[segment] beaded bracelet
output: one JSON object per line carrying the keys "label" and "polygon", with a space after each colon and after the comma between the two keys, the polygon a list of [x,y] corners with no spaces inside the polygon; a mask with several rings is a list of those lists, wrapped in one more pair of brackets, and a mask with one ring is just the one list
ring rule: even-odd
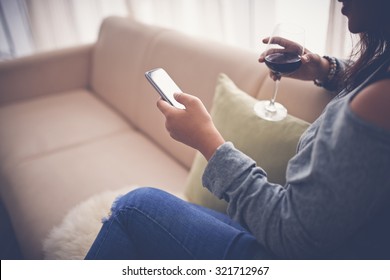
{"label": "beaded bracelet", "polygon": [[330,66],[329,71],[327,77],[325,81],[321,81],[317,79],[314,80],[314,84],[321,87],[324,87],[331,82],[334,78],[336,74],[338,67],[337,61],[336,58],[327,56],[323,56],[329,63]]}

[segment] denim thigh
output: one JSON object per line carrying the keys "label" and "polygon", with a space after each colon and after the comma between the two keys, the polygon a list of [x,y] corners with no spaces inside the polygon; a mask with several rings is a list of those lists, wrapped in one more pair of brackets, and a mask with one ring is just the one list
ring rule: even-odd
{"label": "denim thigh", "polygon": [[117,199],[112,208],[112,212],[108,219],[104,221],[103,226],[86,257],[93,259],[251,259],[260,255],[263,250],[252,235],[245,229],[225,215],[206,208],[189,203],[161,190],[152,188],[139,188]]}

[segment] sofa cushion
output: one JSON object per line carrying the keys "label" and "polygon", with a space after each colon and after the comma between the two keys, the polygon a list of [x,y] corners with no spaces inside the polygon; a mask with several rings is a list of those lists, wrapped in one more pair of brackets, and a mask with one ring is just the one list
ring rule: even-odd
{"label": "sofa cushion", "polygon": [[87,90],[81,89],[54,94],[7,105],[0,107],[0,169],[11,168],[21,161],[38,157],[44,154],[51,153],[57,150],[64,149],[90,141],[98,137],[104,136],[128,129],[129,125],[113,111]]}
{"label": "sofa cushion", "polygon": [[[258,117],[254,112],[253,108],[257,100],[242,91],[230,80],[228,76],[221,74],[218,80],[211,115],[215,125],[225,139],[232,142],[239,149],[251,157],[267,172],[269,181],[280,184],[285,184],[285,173],[288,160],[295,154],[297,143],[301,135],[308,126],[308,123],[292,116],[287,116],[287,118],[278,122],[269,122]],[[189,201],[220,211],[225,211],[226,207],[226,203],[216,198],[206,189],[202,188],[201,178],[207,162],[201,154],[197,153],[186,184],[186,194]]]}
{"label": "sofa cushion", "polygon": [[[138,85],[145,79],[143,70],[150,46],[153,42],[154,38],[162,32],[167,31],[162,28],[154,27],[140,23],[129,18],[117,17],[109,17],[102,22],[98,40],[94,48],[92,59],[93,63],[91,79],[91,84],[93,91],[114,108],[123,114],[130,121],[134,120],[138,111],[143,110],[149,111],[143,103],[140,107],[139,96],[145,93],[139,91]],[[147,104],[152,106],[155,104]]]}

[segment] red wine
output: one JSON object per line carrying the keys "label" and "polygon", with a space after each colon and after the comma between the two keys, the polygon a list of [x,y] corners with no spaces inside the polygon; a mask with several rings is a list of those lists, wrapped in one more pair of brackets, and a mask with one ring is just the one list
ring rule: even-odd
{"label": "red wine", "polygon": [[288,74],[293,72],[297,70],[301,65],[301,60],[300,56],[294,53],[285,52],[283,53],[274,53],[270,54],[265,57],[265,62],[268,67],[269,68],[274,72],[282,74]]}

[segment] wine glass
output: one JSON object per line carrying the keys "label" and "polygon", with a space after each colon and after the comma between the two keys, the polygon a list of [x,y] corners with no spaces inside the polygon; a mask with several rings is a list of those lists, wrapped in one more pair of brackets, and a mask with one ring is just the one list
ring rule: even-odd
{"label": "wine glass", "polygon": [[301,65],[301,57],[304,52],[304,48],[305,32],[303,28],[293,24],[283,23],[276,25],[269,39],[265,52],[265,63],[272,72],[276,78],[275,83],[275,87],[273,96],[271,100],[263,100],[256,103],[254,109],[257,115],[262,118],[271,121],[279,121],[284,119],[287,115],[287,109],[282,104],[275,102],[281,77],[283,76],[287,76],[297,70]]}

